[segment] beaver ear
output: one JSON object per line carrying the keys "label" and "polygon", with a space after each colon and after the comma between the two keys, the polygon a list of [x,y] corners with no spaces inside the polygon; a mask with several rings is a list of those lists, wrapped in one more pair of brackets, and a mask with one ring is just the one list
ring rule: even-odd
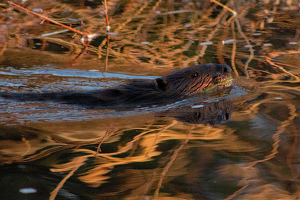
{"label": "beaver ear", "polygon": [[159,91],[165,91],[167,86],[167,81],[161,78],[158,78],[154,80],[154,88]]}

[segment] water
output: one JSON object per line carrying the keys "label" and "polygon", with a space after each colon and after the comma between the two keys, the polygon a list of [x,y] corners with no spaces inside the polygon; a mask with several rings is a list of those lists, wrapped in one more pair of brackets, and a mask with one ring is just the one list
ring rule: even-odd
{"label": "water", "polygon": [[[184,67],[207,63],[225,63],[233,67],[234,87],[230,90],[193,97],[168,104],[124,110],[102,109],[87,109],[83,107],[52,102],[20,102],[0,98],[0,199],[203,199],[299,199],[300,153],[299,133],[300,125],[299,115],[300,101],[299,77],[300,71],[299,33],[300,23],[299,6],[296,1],[277,2],[228,2],[227,6],[238,13],[234,19],[231,12],[211,1],[140,1],[107,2],[111,29],[108,56],[106,44],[105,13],[100,1],[82,1],[75,3],[68,1],[55,2],[31,1],[28,9],[49,10],[56,8],[53,18],[78,29],[83,20],[86,31],[99,34],[83,54],[82,50],[81,37],[50,23],[40,24],[41,19],[30,14],[6,8],[1,15],[0,40],[0,90],[13,93],[26,92],[53,92],[73,90],[78,91],[112,87],[134,79],[153,79]],[[39,37],[45,33],[49,37]]]}

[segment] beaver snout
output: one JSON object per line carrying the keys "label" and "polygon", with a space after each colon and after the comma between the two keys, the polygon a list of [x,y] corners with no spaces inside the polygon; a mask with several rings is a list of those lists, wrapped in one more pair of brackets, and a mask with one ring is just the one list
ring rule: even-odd
{"label": "beaver snout", "polygon": [[[215,73],[212,79],[214,84],[220,83],[221,82],[232,78],[232,71],[230,67],[228,65],[224,64],[215,64],[215,68],[216,74]],[[219,85],[221,86],[230,86],[231,84],[231,82],[226,83]]]}
{"label": "beaver snout", "polygon": [[228,65],[224,64],[217,64],[217,71],[223,73],[231,73],[232,71],[230,67]]}

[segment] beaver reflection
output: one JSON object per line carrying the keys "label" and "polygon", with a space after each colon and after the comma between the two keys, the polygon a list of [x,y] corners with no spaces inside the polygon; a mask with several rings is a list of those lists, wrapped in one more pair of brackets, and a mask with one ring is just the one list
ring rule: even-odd
{"label": "beaver reflection", "polygon": [[178,107],[159,114],[158,116],[165,117],[163,116],[168,116],[173,117],[179,121],[188,123],[193,124],[208,124],[212,126],[213,126],[217,124],[224,123],[228,122],[231,116],[233,107],[232,108],[232,104],[231,100],[224,99],[214,102],[202,102],[198,104],[200,105],[188,106]]}
{"label": "beaver reflection", "polygon": [[41,94],[31,93],[21,93],[17,94],[13,93],[0,93],[0,96],[4,98],[22,101],[53,101],[61,103],[82,105],[91,108],[117,108],[134,107],[172,102],[203,91],[215,85],[217,85],[216,89],[221,89],[231,85],[230,81],[226,83],[218,85],[218,83],[221,83],[232,78],[231,73],[232,71],[228,65],[222,64],[205,64],[188,67],[174,71],[167,75],[153,80],[136,80],[111,88],[98,90],[78,92],[39,93]]}

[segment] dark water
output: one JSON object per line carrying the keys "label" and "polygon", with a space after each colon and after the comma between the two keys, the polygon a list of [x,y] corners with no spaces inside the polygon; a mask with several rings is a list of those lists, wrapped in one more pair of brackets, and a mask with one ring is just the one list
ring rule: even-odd
{"label": "dark water", "polygon": [[84,46],[80,41],[82,36],[67,32],[41,37],[41,35],[63,30],[60,26],[46,22],[40,25],[40,18],[8,6],[7,1],[0,1],[0,86],[1,92],[17,93],[22,92],[57,92],[63,90],[90,90],[110,87],[135,79],[153,79],[167,74],[174,70],[198,64],[211,63],[224,63],[232,67],[235,79],[233,89],[210,94],[205,98],[201,95],[169,104],[151,107],[139,107],[130,110],[86,109],[80,106],[60,104],[53,102],[22,102],[0,99],[0,199],[163,199],[300,199],[300,141],[299,136],[300,122],[299,118],[300,98],[300,57],[299,44],[300,22],[299,5],[297,1],[221,1],[238,13],[234,19],[231,12],[211,1],[108,1],[108,11],[111,29],[108,52],[106,42],[104,9],[101,1],[29,1],[23,5],[30,10],[43,9],[46,16],[78,29],[83,24],[80,30],[98,34],[84,53],[80,54]]}

